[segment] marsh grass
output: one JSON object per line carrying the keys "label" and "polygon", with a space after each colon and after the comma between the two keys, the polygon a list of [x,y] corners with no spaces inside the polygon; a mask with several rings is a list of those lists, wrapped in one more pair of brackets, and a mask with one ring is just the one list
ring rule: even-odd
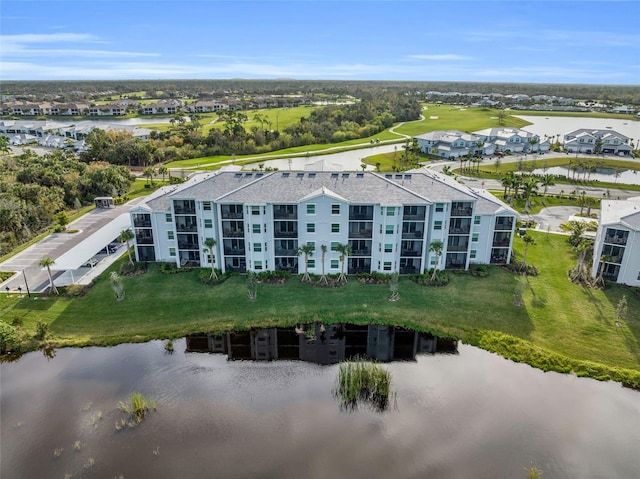
{"label": "marsh grass", "polygon": [[[145,416],[150,410],[149,401],[140,393],[135,392],[131,394],[130,402],[119,401],[118,406],[119,409],[129,415],[129,422],[121,421],[119,429],[117,422],[116,424],[116,429],[118,430],[126,424],[130,427],[134,427],[140,424],[144,420]],[[154,411],[156,409],[155,402],[152,402]]]}
{"label": "marsh grass", "polygon": [[391,380],[391,373],[382,367],[363,358],[340,362],[336,388],[334,394],[339,400],[341,409],[352,411],[357,409],[359,405],[365,405],[377,412],[384,412],[388,407],[392,394],[390,390]]}

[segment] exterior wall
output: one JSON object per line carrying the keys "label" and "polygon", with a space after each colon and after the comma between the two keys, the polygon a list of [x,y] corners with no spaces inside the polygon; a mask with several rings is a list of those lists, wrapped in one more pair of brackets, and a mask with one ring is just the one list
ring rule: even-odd
{"label": "exterior wall", "polygon": [[[613,260],[609,262],[605,263],[606,272],[604,278],[611,280],[615,278],[607,277],[610,272],[615,271],[616,277],[615,282],[632,286],[640,286],[640,231],[635,231],[631,230],[626,226],[619,223],[600,225],[596,236],[592,267],[592,277],[598,277],[601,265],[600,260],[603,254],[608,255],[612,254],[612,248],[616,249],[618,254],[623,247],[622,261]],[[607,229],[616,229],[618,232],[627,232],[626,244],[622,245],[614,241],[607,240]]]}
{"label": "exterior wall", "polygon": [[[471,228],[472,236],[469,261],[472,264],[487,264],[490,262],[491,250],[493,240],[494,222],[494,215],[475,215],[473,223]],[[477,234],[478,239],[477,241],[473,241],[474,234]],[[475,258],[472,257],[475,249]]]}

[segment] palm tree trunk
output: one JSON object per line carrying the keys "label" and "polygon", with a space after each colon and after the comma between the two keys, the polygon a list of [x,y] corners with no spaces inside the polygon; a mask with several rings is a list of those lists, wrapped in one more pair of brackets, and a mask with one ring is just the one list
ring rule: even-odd
{"label": "palm tree trunk", "polygon": [[49,265],[47,268],[50,284],[50,294],[52,293],[58,295],[59,293],[54,283]]}

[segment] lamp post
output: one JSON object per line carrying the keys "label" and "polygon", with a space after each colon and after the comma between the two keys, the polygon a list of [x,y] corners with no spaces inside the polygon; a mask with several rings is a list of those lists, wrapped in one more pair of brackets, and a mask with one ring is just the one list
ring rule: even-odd
{"label": "lamp post", "polygon": [[24,270],[23,268],[22,272],[25,283],[26,288],[29,299],[31,297],[30,295],[30,291],[27,280],[26,275]]}

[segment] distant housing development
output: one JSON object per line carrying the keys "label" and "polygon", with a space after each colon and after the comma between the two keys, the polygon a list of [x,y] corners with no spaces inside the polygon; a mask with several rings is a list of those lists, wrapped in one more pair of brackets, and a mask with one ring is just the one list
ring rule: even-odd
{"label": "distant housing development", "polygon": [[603,279],[632,286],[640,286],[640,196],[626,200],[602,200],[601,205],[601,216],[594,247],[592,271],[593,277],[597,277],[602,273]]}
{"label": "distant housing development", "polygon": [[56,148],[70,148],[76,151],[81,151],[85,149],[84,139],[92,130],[97,128],[107,131],[113,130],[130,132],[133,137],[145,140],[149,138],[151,130],[135,126],[117,125],[89,121],[69,122],[42,120],[0,120],[0,134],[6,135],[12,145],[26,145],[36,143],[42,146]]}
{"label": "distant housing development", "polygon": [[547,140],[540,140],[539,136],[524,130],[515,128],[491,128],[471,133],[467,133],[457,130],[435,131],[415,136],[419,147],[423,153],[429,154],[445,158],[457,158],[468,155],[492,155],[498,152],[523,153],[544,152],[549,150],[550,145]]}
{"label": "distant housing development", "polygon": [[[224,271],[281,270],[297,273],[304,272],[304,260],[298,258],[297,248],[303,245],[312,245],[315,251],[308,265],[310,273],[339,273],[342,268],[340,245],[348,244],[352,250],[344,266],[347,273],[376,272],[408,274],[425,272],[431,268],[467,269],[473,263],[507,263],[510,259],[517,213],[487,192],[466,187],[449,177],[422,169],[404,173],[382,174],[367,172],[255,172],[221,171],[199,175],[184,184],[165,189],[130,211],[135,237],[135,249],[137,260],[171,262],[179,266],[212,266],[204,244],[208,238],[216,240],[214,266]],[[429,248],[434,241],[442,241],[442,254],[438,255]],[[326,246],[326,255],[321,255],[322,246]]]}

